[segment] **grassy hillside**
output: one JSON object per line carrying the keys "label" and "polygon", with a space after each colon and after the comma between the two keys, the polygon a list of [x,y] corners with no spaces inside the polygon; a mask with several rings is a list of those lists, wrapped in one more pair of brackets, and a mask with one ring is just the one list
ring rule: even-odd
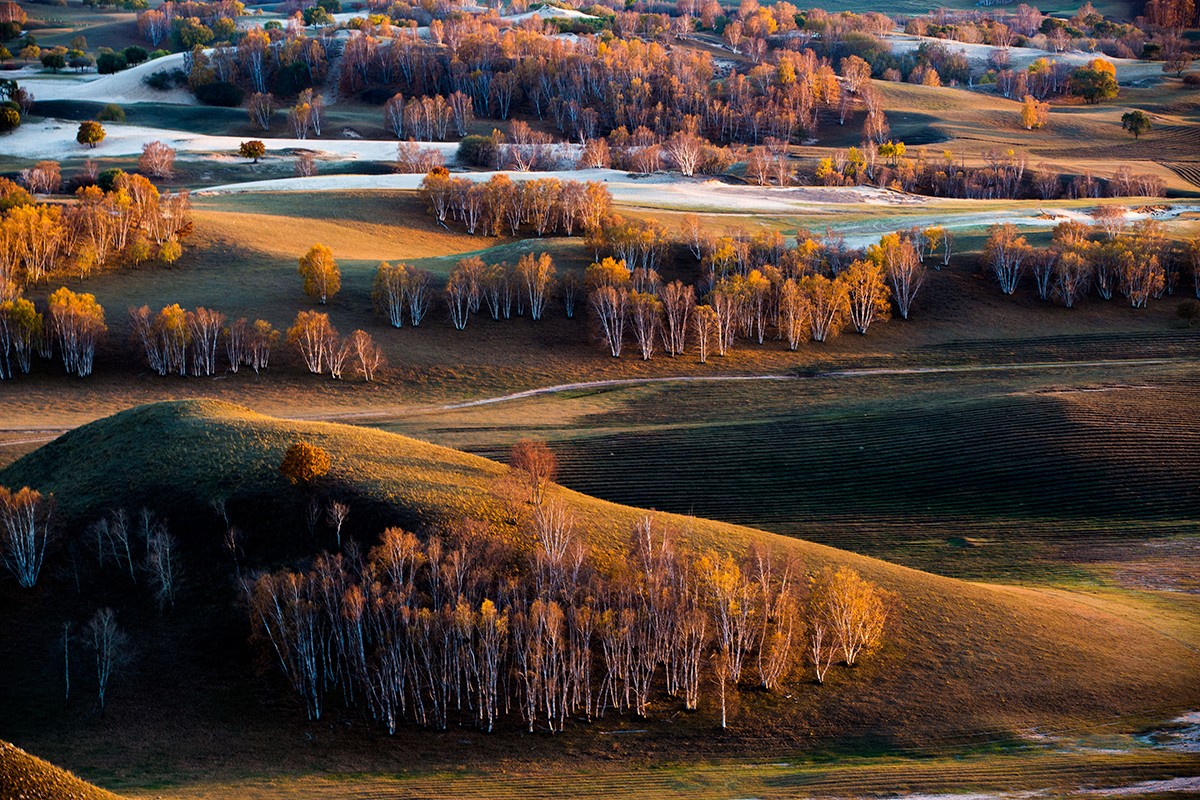
{"label": "grassy hillside", "polygon": [[1197,587],[1193,574],[1177,566],[1200,532],[1195,499],[1200,496],[1200,421],[1182,411],[1200,402],[1194,362],[1018,370],[801,378],[783,381],[684,383],[595,388],[438,413],[369,420],[373,424],[495,458],[523,435],[552,441],[561,456],[560,480],[572,488],[613,501],[708,517],[797,536],[952,576],[1007,581],[1105,580],[1115,576],[1119,585]]}
{"label": "grassy hillside", "polygon": [[[902,596],[905,607],[892,645],[865,679],[826,694],[806,691],[766,723],[782,731],[800,723],[826,734],[863,733],[928,735],[1048,722],[1100,720],[1162,708],[1182,708],[1200,698],[1200,689],[1186,679],[1200,665],[1189,627],[1151,618],[1142,606],[1102,597],[967,583],[935,576],[815,544],[705,520],[675,518],[689,546],[743,551],[755,540],[795,553],[811,568],[830,562],[849,563]],[[491,488],[506,468],[491,461],[400,436],[342,425],[282,421],[219,402],[156,403],[72,431],[0,472],[0,484],[36,486],[54,492],[65,536],[73,539],[85,522],[107,508],[148,506],[169,519],[184,540],[195,579],[209,570],[196,561],[213,550],[220,532],[207,502],[226,496],[234,522],[250,531],[251,550],[265,560],[317,548],[300,529],[300,507],[305,499],[276,473],[284,449],[300,437],[326,448],[334,458],[328,489],[351,499],[353,533],[368,544],[384,522],[420,528],[467,516],[490,521],[496,535],[521,540]],[[644,512],[564,491],[578,511],[591,547],[603,557],[621,557],[630,526]],[[52,583],[37,592],[54,592]]]}
{"label": "grassy hillside", "polygon": [[118,800],[116,795],[96,787],[63,770],[4,741],[0,741],[0,796],[22,800]]}

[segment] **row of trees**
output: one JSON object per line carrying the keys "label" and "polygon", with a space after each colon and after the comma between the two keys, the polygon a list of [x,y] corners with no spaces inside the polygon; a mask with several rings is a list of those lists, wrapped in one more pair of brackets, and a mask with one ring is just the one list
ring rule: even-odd
{"label": "row of trees", "polygon": [[906,319],[927,272],[917,246],[898,234],[888,234],[868,250],[866,257],[852,260],[832,276],[816,269],[790,275],[770,265],[716,278],[699,306],[694,288],[679,281],[664,284],[655,270],[629,270],[623,262],[609,258],[592,266],[587,272],[588,302],[597,335],[613,357],[620,357],[628,335],[632,335],[642,359],[649,360],[660,345],[672,357],[684,353],[691,334],[701,363],[705,363],[711,351],[724,356],[740,336],[761,344],[771,331],[793,351],[806,339],[823,342],[850,326],[864,335],[872,323],[889,319],[893,300],[901,316]]}
{"label": "row of trees", "polygon": [[[145,176],[120,173],[112,176],[112,188],[108,191],[95,184],[79,188],[73,204],[37,203],[12,182],[0,178],[0,210],[0,298],[15,295],[23,287],[57,275],[72,274],[84,277],[97,270],[128,264],[135,265],[154,260],[172,264],[182,253],[181,240],[191,233],[190,198],[186,192],[161,194]],[[37,173],[37,180],[53,182],[53,174],[45,167]]]}
{"label": "row of trees", "polygon": [[[504,264],[486,264],[478,255],[460,260],[450,274],[444,289],[444,296],[452,324],[458,330],[464,330],[471,315],[478,313],[485,303],[493,320],[511,318],[514,308],[518,316],[523,316],[527,309],[532,320],[541,320],[556,283],[556,270],[548,253],[523,254],[514,268]],[[569,279],[564,287],[569,316],[573,316],[574,282]]]}
{"label": "row of trees", "polygon": [[148,508],[142,508],[135,517],[123,509],[116,509],[92,522],[85,531],[85,541],[95,557],[97,566],[102,573],[113,575],[127,575],[130,586],[143,586],[148,589],[160,611],[173,607],[178,589],[180,574],[178,542],[164,521]]}
{"label": "row of trees", "polygon": [[421,194],[438,224],[445,226],[447,218],[457,219],[470,234],[501,235],[508,232],[515,236],[522,228],[529,227],[539,236],[549,233],[561,233],[568,236],[595,228],[611,206],[611,195],[602,183],[569,181],[547,178],[515,182],[505,175],[495,175],[485,182],[477,182],[467,178],[453,178],[445,168],[435,168],[426,174],[421,184]]}
{"label": "row of trees", "polygon": [[568,716],[600,718],[610,711],[647,717],[659,696],[673,698],[686,710],[697,710],[709,690],[718,696],[721,725],[726,726],[728,693],[748,684],[775,692],[806,672],[820,683],[838,661],[850,667],[882,644],[892,598],[851,569],[827,567],[805,574],[801,567],[758,549],[740,559],[721,552],[690,552],[669,521],[643,518],[630,531],[629,557],[610,567],[590,556],[572,509],[552,498],[535,507],[527,531],[533,545],[524,553],[506,548],[478,522],[421,538],[397,528],[387,529],[364,561],[340,554],[319,556],[308,571],[263,574],[245,584],[253,634],[280,668],[311,719],[321,719],[331,693],[339,693],[346,705],[362,707],[391,733],[405,722],[441,730],[456,720],[490,732],[510,716],[528,729],[564,730]]}
{"label": "row of trees", "polygon": [[[263,319],[250,323],[245,317],[227,324],[224,313],[201,307],[188,311],[176,304],[165,307],[155,314],[146,306],[129,310],[133,342],[139,347],[149,367],[160,375],[205,376],[216,375],[220,353],[224,353],[229,371],[236,373],[241,366],[249,366],[256,372],[268,368],[272,352],[281,338],[280,333]],[[328,374],[339,380],[349,364],[367,381],[371,381],[386,360],[382,350],[365,331],[357,330],[344,339],[331,324],[327,314],[302,310],[286,333],[286,340],[299,354],[306,368],[314,374]]]}
{"label": "row of trees", "polygon": [[309,372],[323,375],[327,370],[332,378],[341,379],[347,366],[355,368],[365,381],[372,381],[378,369],[386,363],[383,351],[368,333],[360,329],[343,338],[332,324],[327,314],[314,311],[300,311],[287,332],[286,340],[299,354]]}
{"label": "row of trees", "polygon": [[224,351],[229,371],[236,373],[241,366],[248,366],[256,372],[268,368],[272,351],[280,339],[280,333],[264,320],[249,321],[244,317],[228,323],[223,312],[201,307],[188,311],[176,304],[165,306],[155,314],[146,306],[130,309],[129,314],[132,339],[143,355],[148,366],[159,375],[210,376],[217,373],[219,352]]}
{"label": "row of trees", "polygon": [[[552,121],[565,137],[583,143],[620,128],[630,132],[645,126],[663,141],[690,127],[718,142],[760,142],[765,135],[789,141],[816,135],[821,112],[859,99],[853,90],[845,101],[833,65],[810,49],[800,50],[800,40],[779,40],[781,47],[766,52],[766,37],[753,37],[764,46],[753,54],[755,65],[744,75],[735,70],[722,78],[711,54],[692,48],[669,48],[658,42],[644,41],[632,30],[603,42],[591,36],[568,42],[529,27],[502,28],[498,19],[464,15],[441,22],[427,40],[417,37],[411,30],[363,32],[347,41],[340,74],[342,92],[403,88],[398,104],[384,113],[399,135],[440,139],[453,117],[455,130],[463,130],[472,115],[505,120],[520,110]],[[421,117],[434,120],[434,125],[405,118],[406,107],[420,98],[435,103],[441,98],[441,109],[432,115],[421,109]],[[734,22],[726,30],[742,30],[742,23]]]}
{"label": "row of trees", "polygon": [[189,86],[201,101],[216,105],[240,105],[246,93],[262,97],[293,97],[305,90],[320,85],[328,71],[328,55],[325,39],[307,36],[300,25],[285,31],[280,28],[250,28],[239,36],[235,47],[224,43],[208,50],[202,47],[203,42],[185,45],[185,68]]}
{"label": "row of trees", "polygon": [[7,379],[30,372],[34,353],[46,360],[53,358],[56,343],[67,373],[83,377],[92,374],[96,345],[106,332],[104,310],[91,294],[73,292],[63,287],[50,294],[44,312],[39,310],[32,301],[19,297],[0,302],[0,379]]}
{"label": "row of trees", "polygon": [[36,584],[44,561],[46,549],[50,539],[50,522],[52,498],[44,498],[40,491],[25,487],[14,491],[0,485],[0,558],[22,588],[31,588]]}
{"label": "row of trees", "polygon": [[1130,225],[1126,221],[1126,209],[1115,206],[1102,206],[1094,212],[1096,223],[1094,227],[1075,219],[1056,225],[1050,247],[1033,248],[1011,223],[990,227],[982,261],[996,279],[1003,294],[1013,294],[1026,274],[1032,275],[1040,300],[1051,300],[1070,308],[1094,288],[1100,299],[1109,300],[1118,292],[1135,308],[1144,308],[1150,300],[1174,292],[1185,266],[1192,272],[1196,296],[1200,298],[1200,240],[1175,245],[1167,239],[1162,223],[1152,219],[1144,219]]}
{"label": "row of trees", "polygon": [[[878,146],[867,144],[838,151],[820,159],[812,175],[814,182],[824,185],[873,185],[919,194],[970,199],[1008,199],[1031,198],[1042,199],[1138,196],[1164,196],[1166,182],[1154,174],[1135,174],[1127,165],[1118,166],[1110,178],[1100,180],[1089,172],[1068,176],[1046,162],[1031,166],[1025,154],[1014,150],[984,152],[982,165],[968,165],[948,150],[933,158],[920,148],[910,156],[904,142],[887,142]],[[1031,98],[1027,105],[1031,112],[1025,126],[1040,126],[1044,108]]]}

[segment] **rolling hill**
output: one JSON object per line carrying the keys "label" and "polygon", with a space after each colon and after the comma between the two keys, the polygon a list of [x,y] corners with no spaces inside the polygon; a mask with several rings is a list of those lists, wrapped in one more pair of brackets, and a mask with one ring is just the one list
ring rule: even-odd
{"label": "rolling hill", "polygon": [[[350,502],[349,535],[368,546],[387,523],[424,532],[464,516],[489,522],[493,534],[521,541],[494,489],[506,468],[496,462],[402,436],[345,425],[283,421],[216,401],[182,401],[138,407],[74,430],[0,471],[0,485],[31,485],[55,494],[63,545],[48,557],[46,579],[25,596],[9,580],[0,585],[0,607],[16,609],[17,623],[0,631],[0,707],[14,709],[0,724],[0,734],[69,765],[104,757],[136,763],[140,780],[161,774],[186,775],[226,755],[226,773],[320,769],[390,769],[402,753],[423,752],[435,761],[492,759],[509,752],[506,736],[438,736],[410,730],[383,741],[362,729],[361,715],[306,727],[276,681],[255,671],[228,561],[220,552],[221,528],[209,502],[224,497],[231,519],[247,533],[246,560],[253,568],[297,563],[325,545],[309,536],[302,521],[305,497],[277,473],[286,447],[301,438],[325,448],[333,456],[327,491]],[[743,553],[755,541],[796,556],[809,568],[847,563],[900,596],[902,605],[885,648],[857,669],[838,674],[820,689],[799,678],[778,696],[747,693],[730,732],[715,738],[711,707],[691,716],[646,721],[649,736],[626,744],[594,733],[624,723],[616,718],[532,741],[533,751],[554,759],[612,755],[792,752],[842,743],[935,750],[957,743],[1015,741],[1030,732],[1130,729],[1198,706],[1197,620],[1176,608],[1165,612],[1152,595],[1037,589],[975,583],[941,577],[821,545],[718,522],[667,515],[680,531],[681,546]],[[104,586],[73,588],[67,563],[87,521],[118,505],[132,511],[145,505],[167,520],[180,540],[185,581],[170,618],[132,607],[137,602]],[[110,718],[98,723],[47,709],[61,699],[52,639],[62,617],[89,615],[99,601],[122,605],[141,662],[113,696]],[[556,489],[575,510],[592,551],[602,559],[623,558],[629,531],[644,511]],[[301,742],[320,733],[322,746],[318,763]]]}
{"label": "rolling hill", "polygon": [[0,796],[25,800],[119,800],[118,796],[89,784],[71,773],[61,769],[6,742],[0,740]]}

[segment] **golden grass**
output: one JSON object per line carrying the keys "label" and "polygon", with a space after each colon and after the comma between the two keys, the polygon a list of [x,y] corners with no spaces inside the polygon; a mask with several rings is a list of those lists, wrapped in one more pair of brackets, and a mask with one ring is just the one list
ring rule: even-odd
{"label": "golden grass", "polygon": [[[199,198],[195,208],[195,220],[202,244],[235,246],[273,257],[294,260],[313,243],[319,242],[330,247],[338,258],[353,260],[408,260],[476,250],[496,242],[438,227],[424,211],[418,198],[412,193],[381,192],[377,193],[303,193],[256,199],[254,204]],[[370,213],[356,213],[366,201],[370,207]],[[331,205],[338,210],[329,214]]]}
{"label": "golden grass", "polygon": [[59,768],[7,742],[0,741],[0,797],[16,800],[120,800],[116,795],[87,783],[68,771]]}

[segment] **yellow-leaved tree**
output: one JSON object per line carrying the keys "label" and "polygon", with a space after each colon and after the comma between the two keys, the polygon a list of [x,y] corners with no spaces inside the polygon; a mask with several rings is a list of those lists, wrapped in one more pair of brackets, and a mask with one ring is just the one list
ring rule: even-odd
{"label": "yellow-leaved tree", "polygon": [[299,259],[299,273],[303,279],[303,289],[306,294],[324,304],[340,290],[340,270],[330,248],[318,243],[313,245],[307,253]]}
{"label": "yellow-leaved tree", "polygon": [[294,485],[309,486],[315,481],[328,474],[331,464],[329,453],[321,448],[303,441],[299,441],[290,446],[286,452],[279,468],[280,472]]}

